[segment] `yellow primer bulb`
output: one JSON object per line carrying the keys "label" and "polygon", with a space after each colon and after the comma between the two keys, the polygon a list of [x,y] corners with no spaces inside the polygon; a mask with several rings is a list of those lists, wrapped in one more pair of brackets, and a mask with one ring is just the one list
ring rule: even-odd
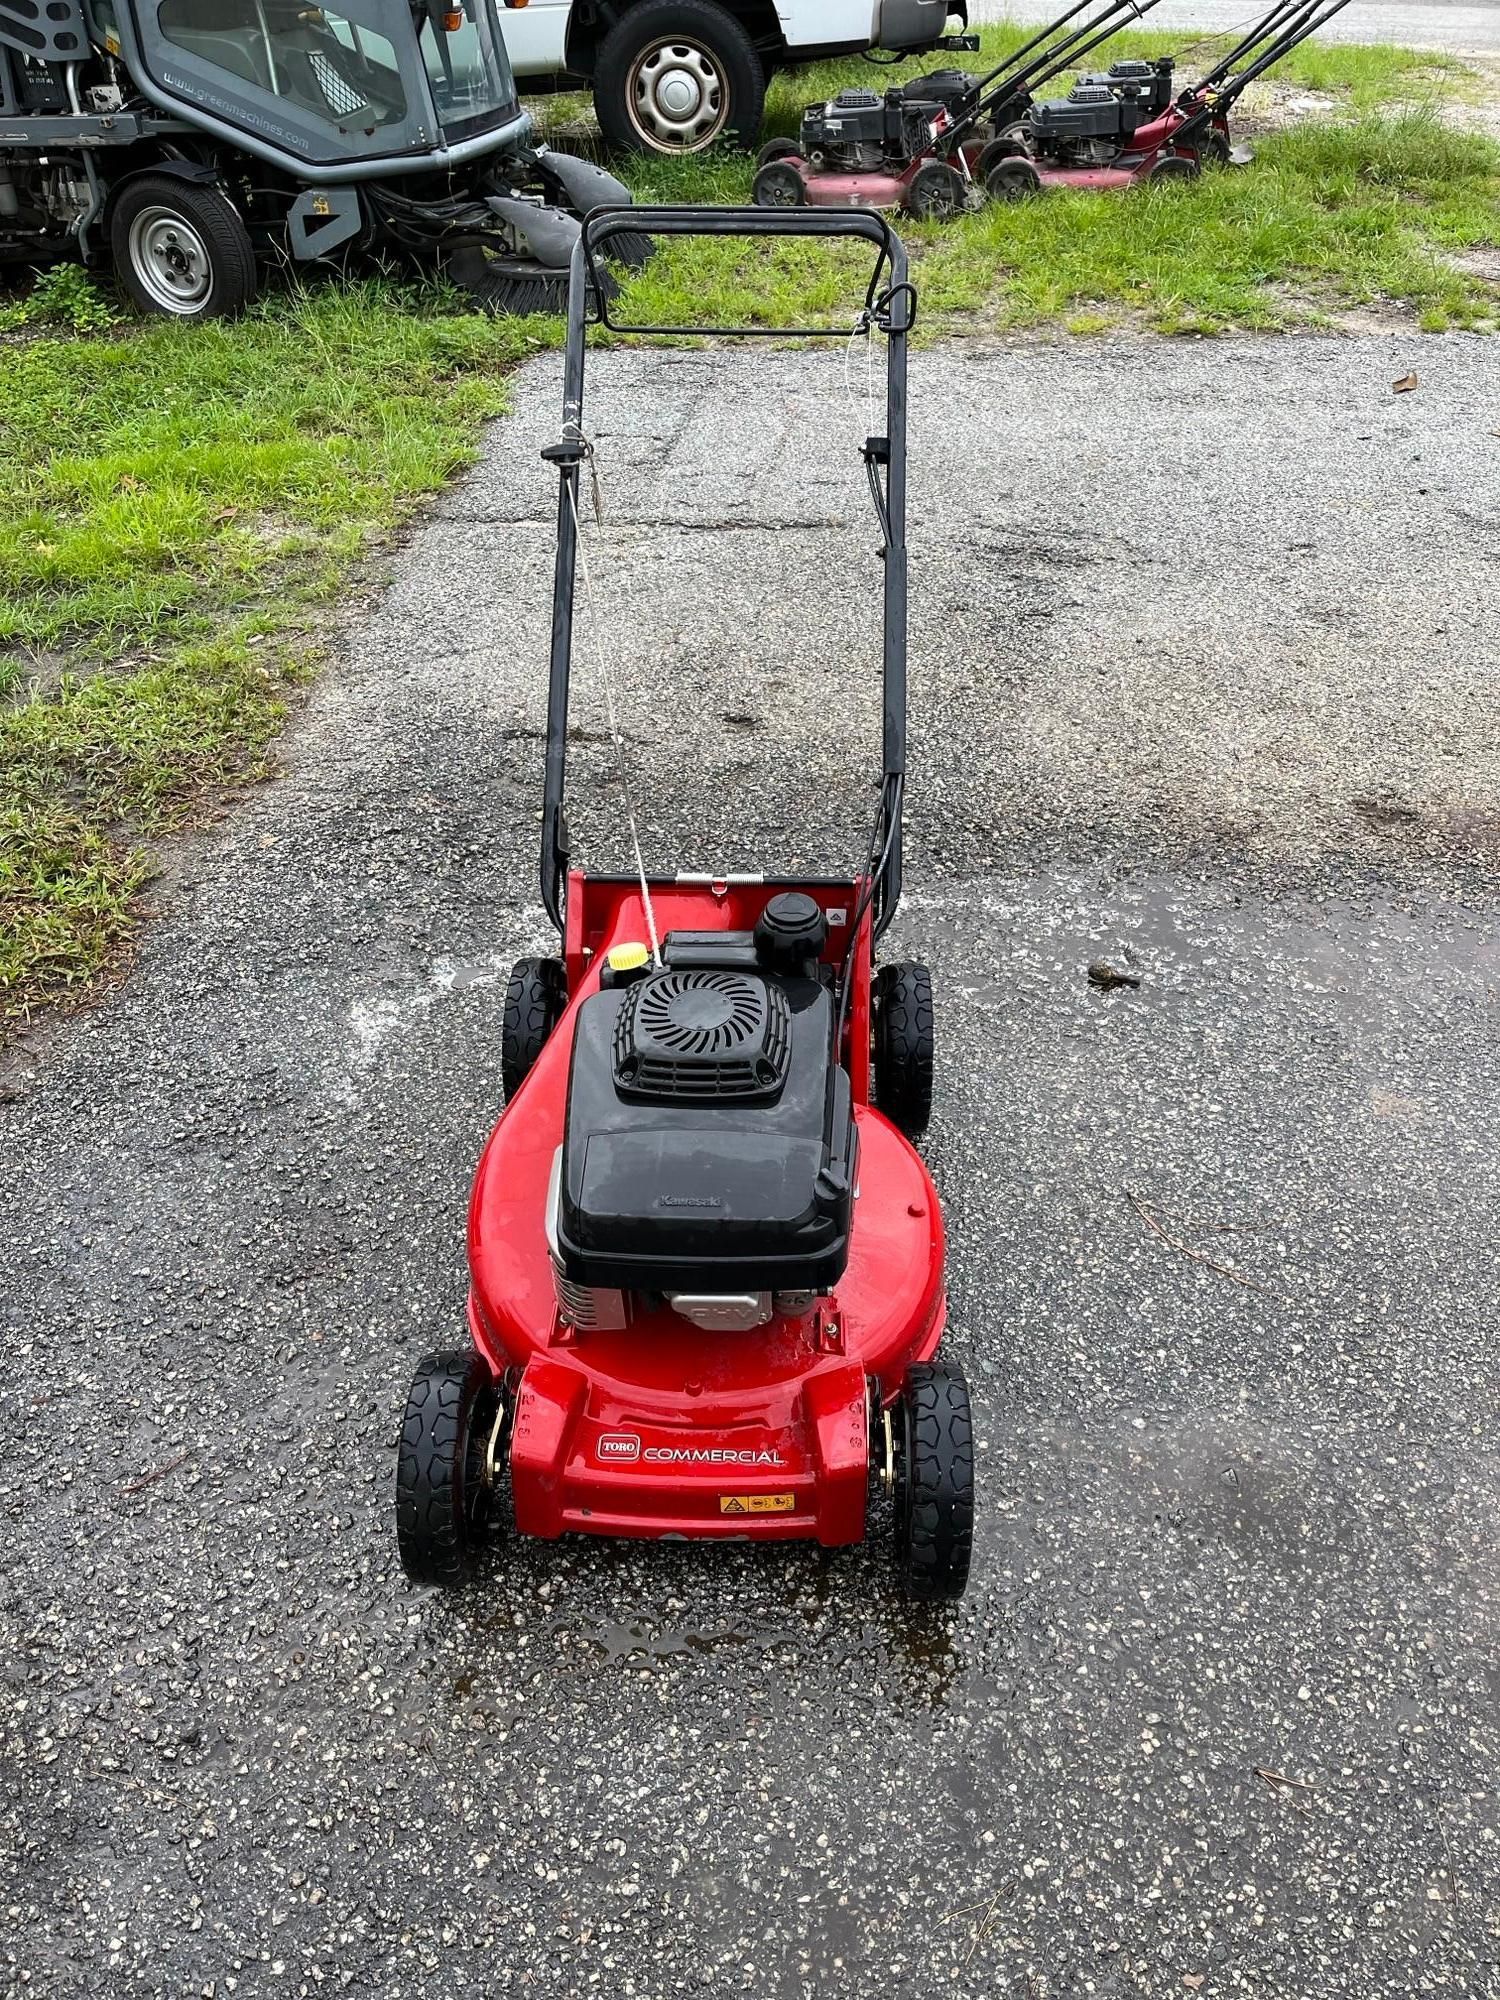
{"label": "yellow primer bulb", "polygon": [[613,947],[607,954],[607,963],[612,972],[617,975],[640,971],[650,960],[650,951],[646,944],[639,942],[628,942]]}

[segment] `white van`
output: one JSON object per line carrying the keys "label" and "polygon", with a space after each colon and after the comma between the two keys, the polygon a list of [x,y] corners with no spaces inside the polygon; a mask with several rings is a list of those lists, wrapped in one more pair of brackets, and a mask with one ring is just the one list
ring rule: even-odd
{"label": "white van", "polygon": [[511,62],[523,91],[591,83],[600,130],[616,146],[668,155],[693,153],[725,141],[753,147],[759,137],[766,79],[778,67],[875,48],[913,53],[939,46],[950,13],[966,21],[966,0],[508,0],[503,23]]}

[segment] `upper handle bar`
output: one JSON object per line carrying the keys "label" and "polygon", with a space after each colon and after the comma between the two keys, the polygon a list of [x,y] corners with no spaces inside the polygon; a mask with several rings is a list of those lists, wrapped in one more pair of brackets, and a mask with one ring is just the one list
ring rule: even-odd
{"label": "upper handle bar", "polygon": [[[880,252],[866,292],[865,311],[874,313],[885,303],[889,318],[881,322],[885,331],[897,335],[909,332],[915,318],[915,297],[909,285],[907,251],[883,214],[867,209],[705,207],[611,207],[592,210],[583,221],[579,246],[589,274],[591,301],[598,323],[613,331],[633,334],[716,335],[727,337],[847,337],[848,326],[791,327],[635,324],[610,317],[609,286],[604,283],[595,258],[611,239],[626,235],[846,238],[868,241]],[[890,281],[882,293],[880,279],[888,268]]]}

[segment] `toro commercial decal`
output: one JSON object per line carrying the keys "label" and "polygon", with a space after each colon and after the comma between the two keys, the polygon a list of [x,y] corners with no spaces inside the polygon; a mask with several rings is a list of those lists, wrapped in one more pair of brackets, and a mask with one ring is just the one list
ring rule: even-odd
{"label": "toro commercial decal", "polygon": [[770,1448],[658,1445],[643,1445],[639,1434],[623,1432],[601,1433],[595,1443],[596,1458],[603,1463],[644,1463],[672,1466],[692,1466],[776,1467],[786,1463],[781,1453]]}

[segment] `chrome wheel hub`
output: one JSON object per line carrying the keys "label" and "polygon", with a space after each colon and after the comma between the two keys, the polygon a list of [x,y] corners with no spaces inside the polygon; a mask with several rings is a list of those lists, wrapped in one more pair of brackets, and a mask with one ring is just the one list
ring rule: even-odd
{"label": "chrome wheel hub", "polygon": [[710,52],[688,43],[670,41],[653,44],[638,57],[629,75],[628,100],[631,120],[642,140],[654,150],[668,153],[702,150],[721,134],[728,118],[729,104],[722,73]]}
{"label": "chrome wheel hub", "polygon": [[133,270],[155,304],[168,313],[191,314],[203,307],[212,286],[211,262],[207,247],[195,227],[169,208],[148,207],[132,221],[129,234],[129,252]]}

